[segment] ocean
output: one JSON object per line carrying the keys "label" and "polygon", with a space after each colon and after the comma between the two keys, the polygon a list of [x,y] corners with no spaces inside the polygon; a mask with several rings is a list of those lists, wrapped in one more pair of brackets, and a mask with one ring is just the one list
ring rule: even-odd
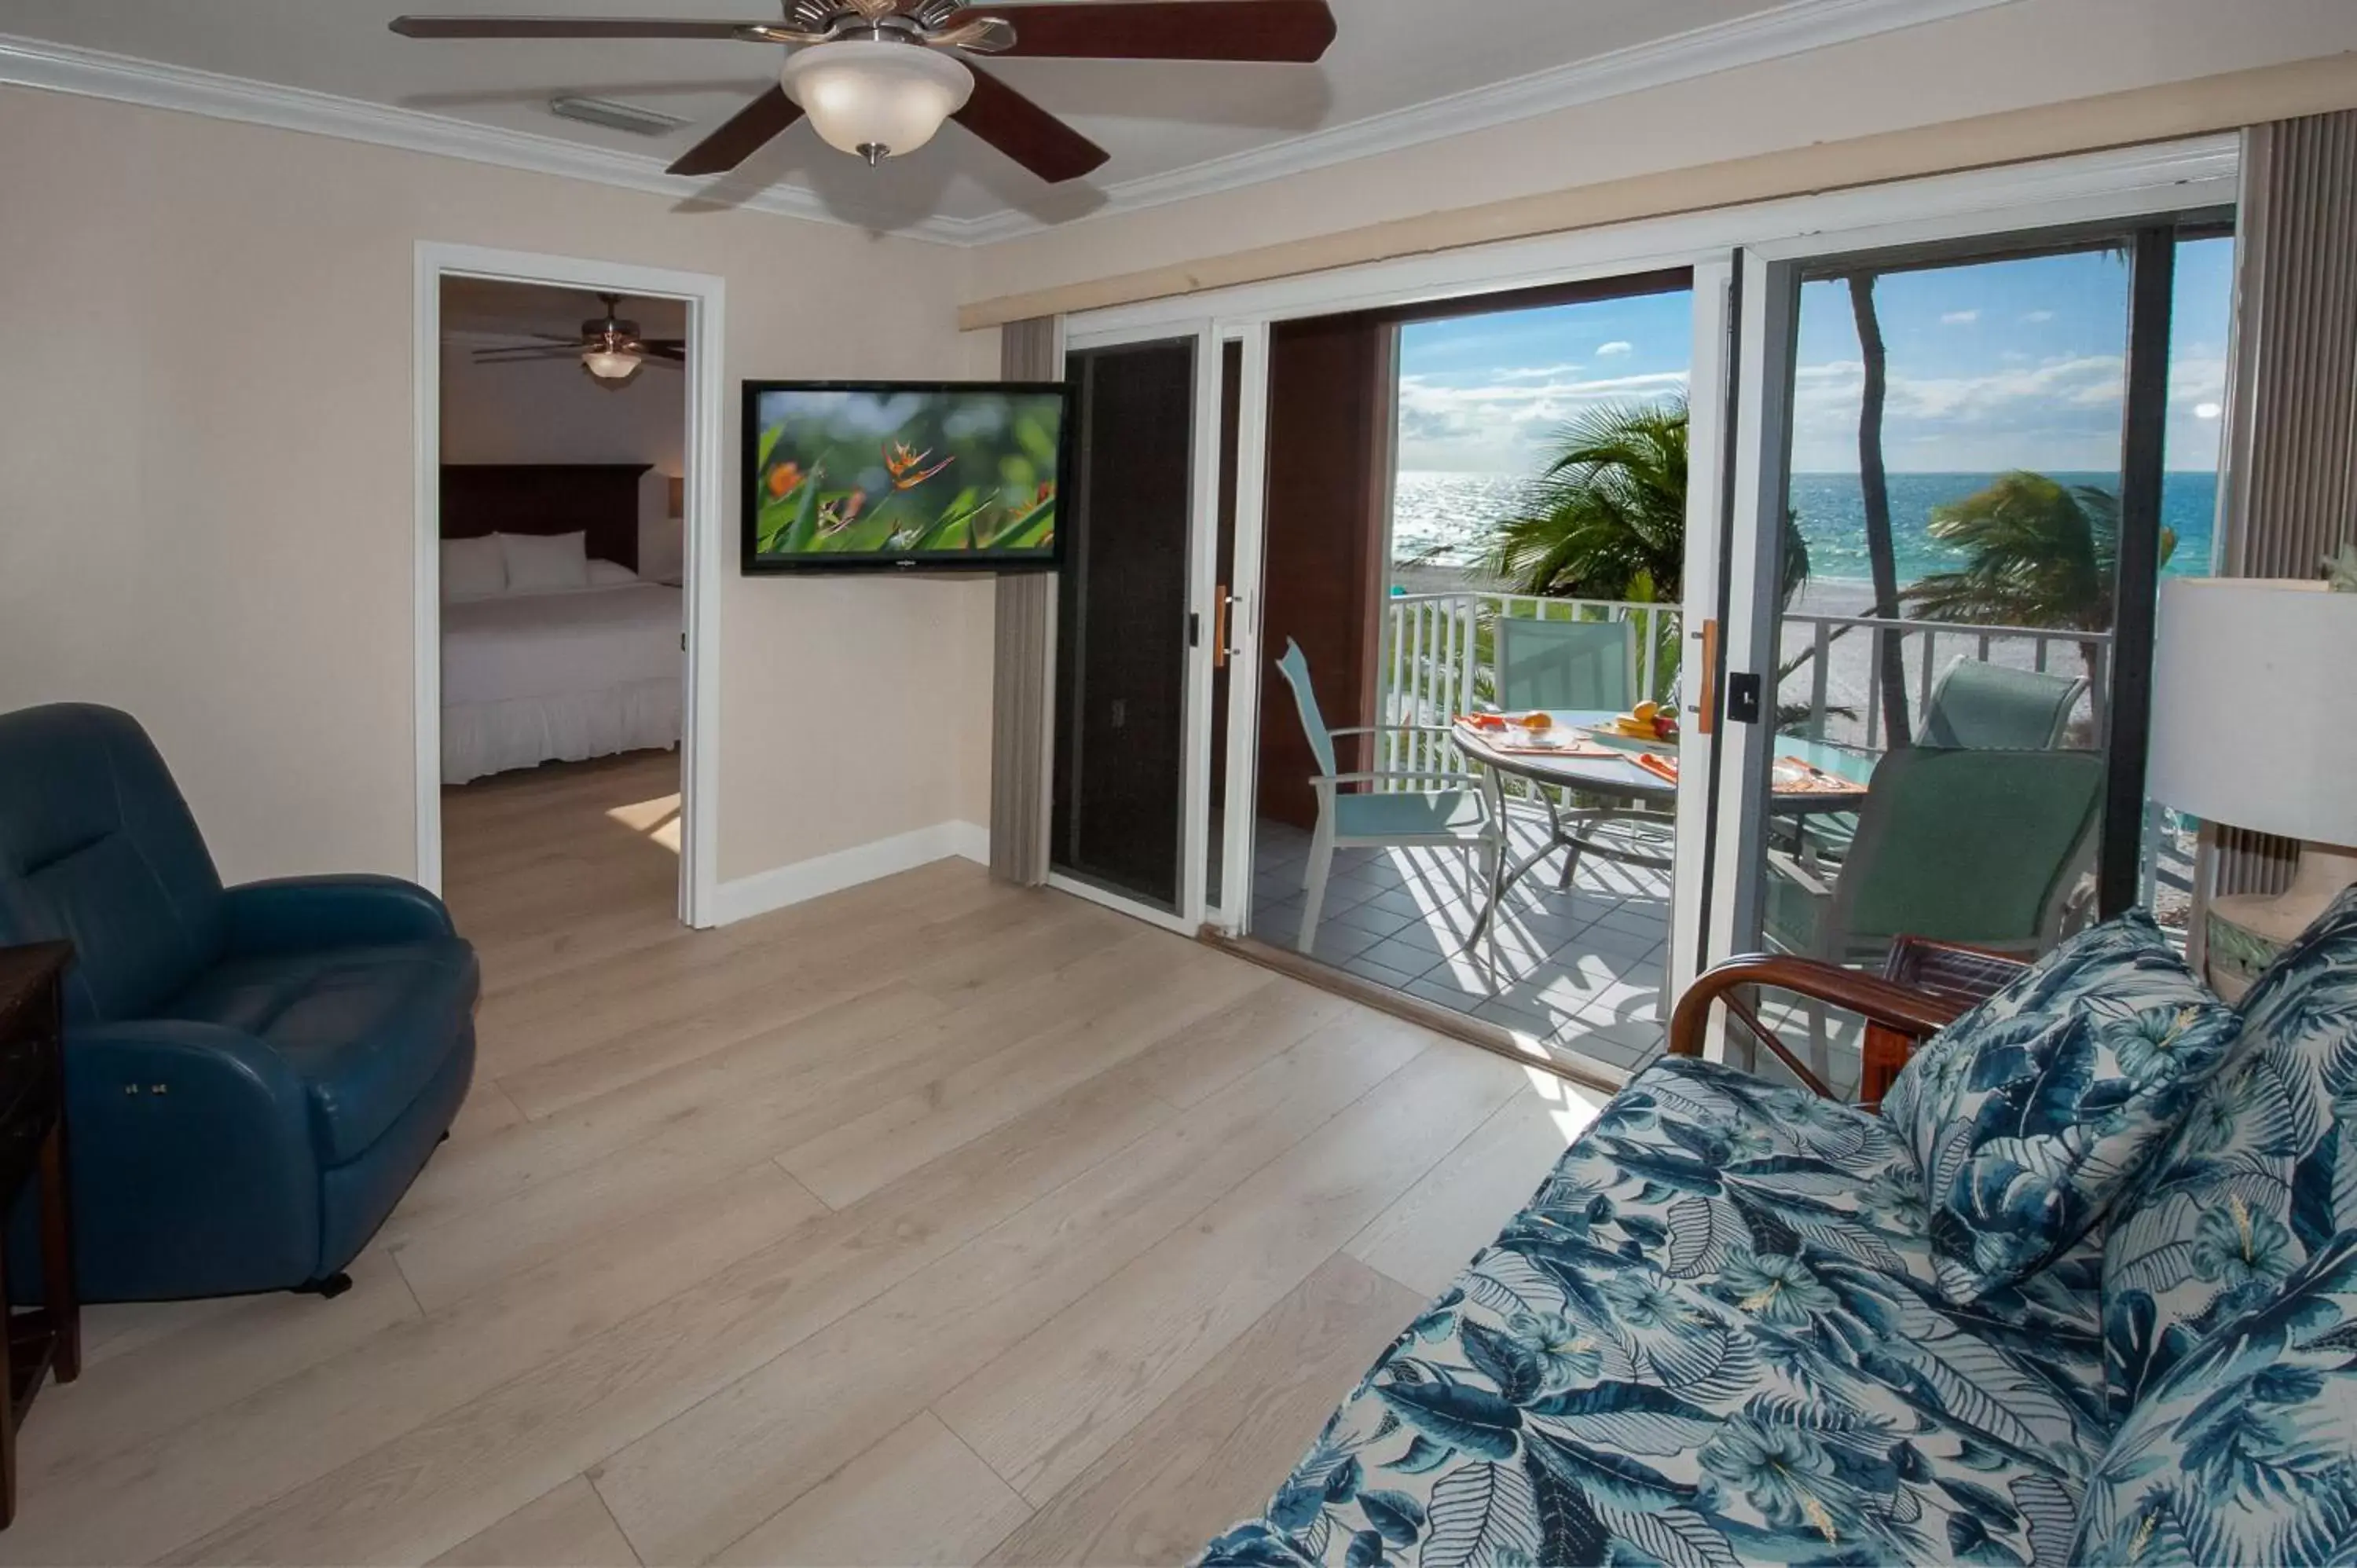
{"label": "ocean", "polygon": [[[1423,560],[1437,565],[1466,565],[1482,550],[1491,523],[1518,506],[1529,482],[1521,476],[1411,471],[1398,475],[1394,529],[1395,563]],[[1813,577],[1824,582],[1864,582],[1871,579],[1865,538],[1863,499],[1857,474],[1794,474],[1790,490],[1803,535],[1809,542]],[[1901,585],[1963,564],[1962,553],[1930,537],[1932,510],[1970,495],[1995,481],[1995,474],[1900,473],[1889,476],[1897,562]],[[2171,575],[2201,575],[2209,573],[2217,478],[2212,471],[2176,471],[2164,476],[2163,524],[2177,534],[2177,545],[2164,571]],[[2092,485],[2117,493],[2117,474],[2057,473],[2050,477],[2069,485]]]}

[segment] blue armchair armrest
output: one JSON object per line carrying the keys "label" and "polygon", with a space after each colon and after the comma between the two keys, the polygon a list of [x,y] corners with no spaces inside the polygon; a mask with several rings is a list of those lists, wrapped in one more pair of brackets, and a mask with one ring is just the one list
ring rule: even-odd
{"label": "blue armchair armrest", "polygon": [[443,902],[426,889],[397,877],[357,874],[279,879],[246,884],[225,890],[224,904],[227,951],[238,957],[310,950],[328,947],[399,942],[452,937],[456,929]]}
{"label": "blue armchair armrest", "polygon": [[79,1273],[86,1297],[105,1300],[252,1291],[304,1280],[316,1272],[321,1220],[319,1174],[306,1089],[287,1063],[264,1040],[216,1025],[170,1019],[68,1027],[64,1047]]}

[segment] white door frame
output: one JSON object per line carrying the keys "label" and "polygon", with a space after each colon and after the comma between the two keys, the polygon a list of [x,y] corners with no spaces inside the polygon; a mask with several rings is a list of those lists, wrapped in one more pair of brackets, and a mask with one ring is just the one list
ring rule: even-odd
{"label": "white door frame", "polygon": [[689,926],[716,924],[720,585],[722,581],[725,284],[718,276],[599,261],[421,241],[415,247],[414,279],[414,596],[416,881],[437,893],[442,886],[440,562],[441,280],[455,275],[676,299],[688,307],[683,506],[686,656],[683,731],[680,918]]}
{"label": "white door frame", "polygon": [[1063,347],[1065,354],[1192,338],[1196,349],[1186,599],[1189,612],[1198,615],[1199,634],[1187,650],[1180,759],[1183,775],[1177,908],[1167,911],[1090,882],[1051,870],[1047,885],[1181,934],[1195,935],[1204,924],[1207,882],[1203,847],[1209,832],[1211,671],[1209,617],[1203,614],[1216,571],[1222,349],[1212,322],[1200,314],[1173,322],[1092,331],[1080,329],[1068,318]]}
{"label": "white door frame", "polygon": [[[1269,324],[1218,322],[1213,334],[1222,346],[1218,365],[1224,376],[1226,342],[1242,343],[1233,555],[1229,590],[1234,604],[1227,626],[1229,700],[1221,901],[1206,909],[1206,923],[1230,938],[1243,934],[1249,916],[1254,869],[1258,772],[1255,744],[1238,745],[1238,736],[1257,737],[1264,673],[1261,631],[1263,596],[1268,409],[1267,390]],[[1209,560],[1216,573],[1217,512]],[[1206,621],[1216,637],[1217,615],[1207,613]]]}

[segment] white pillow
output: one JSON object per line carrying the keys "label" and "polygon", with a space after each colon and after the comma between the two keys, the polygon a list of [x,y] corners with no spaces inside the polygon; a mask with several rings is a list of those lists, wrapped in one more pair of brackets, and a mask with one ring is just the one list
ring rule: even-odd
{"label": "white pillow", "polygon": [[640,581],[640,575],[617,563],[601,559],[590,559],[587,567],[589,586],[623,585]]}
{"label": "white pillow", "polygon": [[590,585],[584,532],[551,536],[533,536],[495,533],[505,564],[507,589],[513,594],[583,588]]}
{"label": "white pillow", "polygon": [[446,601],[496,596],[504,593],[509,585],[503,553],[492,536],[442,541],[440,561],[441,596]]}

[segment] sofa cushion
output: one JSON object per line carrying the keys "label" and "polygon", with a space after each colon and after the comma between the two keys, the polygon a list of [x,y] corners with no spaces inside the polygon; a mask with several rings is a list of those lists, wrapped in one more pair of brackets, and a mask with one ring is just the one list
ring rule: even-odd
{"label": "sofa cushion", "polygon": [[1705,1063],[1672,1058],[1642,1073],[1572,1146],[1530,1205],[1387,1352],[1335,1414],[1264,1515],[1212,1543],[1207,1563],[1570,1562],[2062,1561],[2082,1481],[2106,1442],[2090,1249],[2068,1261],[2068,1286],[2043,1280],[1956,1308],[1934,1286],[1911,1159],[1879,1119]]}
{"label": "sofa cushion", "polygon": [[2225,1069],[2198,1095],[2189,1116],[2121,1208],[2107,1237],[2104,1270],[2106,1356],[2115,1416],[2126,1412],[2169,1367],[2220,1324],[2266,1300],[2307,1257],[2357,1223],[2357,889],[2350,891],[2280,959],[2244,999],[2244,1033]]}
{"label": "sofa cushion", "polygon": [[1936,1276],[1950,1299],[1964,1305],[2042,1268],[2088,1234],[2178,1122],[2239,1031],[2238,1016],[2201,984],[2146,914],[2138,910],[2074,937],[1943,1032],[1911,1058],[1884,1101],[1885,1112],[1911,1149],[1924,1180]]}
{"label": "sofa cushion", "polygon": [[158,753],[135,719],[113,709],[80,704],[50,704],[0,715],[0,946],[63,938],[77,948],[64,993],[69,1021],[108,1023],[147,1016],[153,1005],[184,987],[215,958],[221,945],[221,885],[188,809]]}
{"label": "sofa cushion", "polygon": [[2345,1231],[2321,1245],[2262,1305],[2219,1325],[2148,1386],[2088,1484],[2073,1563],[2231,1565],[2345,1564],[2357,1559],[2357,1231]]}
{"label": "sofa cushion", "polygon": [[411,1106],[468,1030],[479,984],[478,965],[469,944],[453,938],[234,959],[219,965],[160,1009],[159,1016],[221,1025],[258,1037],[276,1049],[306,1086],[322,1165],[336,1165],[361,1155]]}

